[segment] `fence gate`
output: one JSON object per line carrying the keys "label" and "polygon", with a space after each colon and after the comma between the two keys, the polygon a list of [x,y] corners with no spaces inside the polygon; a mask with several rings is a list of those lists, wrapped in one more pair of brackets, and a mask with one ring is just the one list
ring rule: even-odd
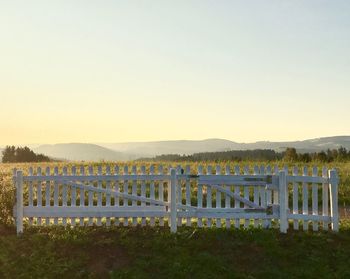
{"label": "fence gate", "polygon": [[171,231],[176,232],[178,226],[191,226],[195,224],[199,227],[247,227],[251,226],[267,228],[279,226],[281,232],[287,232],[291,221],[294,229],[308,230],[310,224],[315,231],[321,227],[325,230],[331,229],[338,232],[338,180],[335,170],[323,169],[320,176],[318,168],[313,168],[311,176],[305,166],[299,175],[297,167],[293,169],[290,174],[287,168],[282,169],[267,167],[254,167],[252,174],[247,166],[241,170],[237,165],[233,170],[228,166],[223,170],[218,166],[214,169],[210,166],[205,170],[200,166],[196,174],[191,173],[188,165],[184,170],[180,166],[165,171],[162,165],[156,170],[153,165],[147,170],[143,165],[139,170],[135,165],[130,170],[126,165],[121,172],[118,165],[112,169],[108,165],[103,172],[101,165],[97,167],[97,173],[90,167],[81,166],[78,170],[75,166],[69,170],[65,167],[59,172],[58,167],[45,169],[45,174],[40,167],[35,172],[31,167],[25,176],[21,170],[14,170],[14,181],[16,186],[17,200],[14,212],[18,233],[23,232],[23,223],[29,225],[62,225],[66,226],[117,225],[170,225]]}

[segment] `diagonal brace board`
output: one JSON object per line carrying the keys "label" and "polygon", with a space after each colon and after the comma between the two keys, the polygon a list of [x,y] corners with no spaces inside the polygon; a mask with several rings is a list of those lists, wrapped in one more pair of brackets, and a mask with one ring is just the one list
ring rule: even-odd
{"label": "diagonal brace board", "polygon": [[265,209],[265,208],[258,205],[245,198],[241,197],[240,195],[236,194],[233,192],[229,190],[223,188],[222,186],[211,184],[212,185],[207,185],[233,198],[238,201],[239,201],[248,206],[255,209]]}
{"label": "diagonal brace board", "polygon": [[169,206],[169,203],[167,202],[162,201],[154,199],[138,196],[128,194],[120,192],[117,192],[113,190],[110,190],[102,188],[97,188],[93,186],[90,184],[86,185],[81,183],[74,182],[66,180],[60,180],[59,182],[69,185],[73,187],[81,189],[98,193],[104,193],[109,194],[112,196],[121,198],[131,200],[149,203],[151,204],[165,206]]}

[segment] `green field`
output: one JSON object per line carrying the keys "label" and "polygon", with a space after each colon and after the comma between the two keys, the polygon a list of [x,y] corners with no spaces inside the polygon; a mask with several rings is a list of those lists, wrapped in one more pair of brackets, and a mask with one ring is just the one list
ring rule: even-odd
{"label": "green field", "polygon": [[[27,228],[21,237],[16,236],[11,215],[14,202],[14,188],[11,181],[12,169],[16,167],[26,171],[29,166],[54,167],[57,163],[44,163],[40,164],[0,164],[0,278],[57,278],[63,276],[67,278],[232,278],[350,278],[350,221],[342,218],[340,232],[336,234],[329,232],[289,232],[285,235],[281,235],[278,230],[244,229],[180,228],[178,233],[174,235],[170,234],[168,227],[95,227],[73,228],[55,227]],[[329,166],[337,168],[340,176],[339,201],[341,206],[348,206],[350,197],[350,163],[336,163]],[[262,163],[240,162],[240,166],[250,165],[251,168]],[[199,164],[191,163],[191,169],[194,173]],[[203,167],[209,164],[215,167],[216,163],[202,163]],[[278,162],[280,167],[284,166],[283,162]],[[65,164],[59,163],[60,169]],[[235,163],[230,163],[231,170]],[[224,167],[227,163],[219,163]],[[138,167],[144,163],[138,162]],[[169,166],[170,162],[162,164]],[[149,169],[150,163],[145,163]]]}

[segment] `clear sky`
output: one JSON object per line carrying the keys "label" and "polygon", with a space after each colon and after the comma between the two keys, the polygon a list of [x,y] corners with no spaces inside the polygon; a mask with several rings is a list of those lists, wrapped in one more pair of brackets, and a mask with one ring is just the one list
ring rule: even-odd
{"label": "clear sky", "polygon": [[325,136],[350,134],[350,1],[300,0],[184,1],[86,1],[10,1],[0,0],[0,144],[79,142],[111,142],[183,139],[223,138],[243,142],[262,140],[295,140]]}

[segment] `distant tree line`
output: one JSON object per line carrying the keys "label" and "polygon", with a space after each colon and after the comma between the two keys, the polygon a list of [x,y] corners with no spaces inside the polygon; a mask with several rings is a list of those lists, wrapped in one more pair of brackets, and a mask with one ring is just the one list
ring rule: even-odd
{"label": "distant tree line", "polygon": [[342,147],[338,149],[317,152],[303,153],[298,153],[295,148],[288,148],[283,152],[278,152],[269,149],[243,150],[238,150],[218,152],[209,152],[195,153],[191,155],[185,155],[171,154],[159,155],[153,158],[142,158],[138,160],[155,161],[172,161],[176,162],[187,161],[191,162],[200,161],[243,161],[247,160],[264,161],[275,161],[282,160],[294,162],[308,162],[315,161],[322,162],[345,161],[350,161],[350,151]]}
{"label": "distant tree line", "polygon": [[30,149],[26,146],[22,148],[23,147],[7,146],[6,147],[2,152],[2,162],[5,163],[26,162],[47,162],[51,161],[49,157],[42,154],[37,154],[35,153]]}
{"label": "distant tree line", "polygon": [[294,161],[309,162],[313,161],[326,162],[340,161],[341,162],[350,161],[350,150],[348,151],[345,147],[341,147],[337,149],[329,149],[326,151],[315,152],[307,153],[297,153],[296,149],[294,148],[287,148],[285,152],[283,152],[283,159],[287,161]]}

